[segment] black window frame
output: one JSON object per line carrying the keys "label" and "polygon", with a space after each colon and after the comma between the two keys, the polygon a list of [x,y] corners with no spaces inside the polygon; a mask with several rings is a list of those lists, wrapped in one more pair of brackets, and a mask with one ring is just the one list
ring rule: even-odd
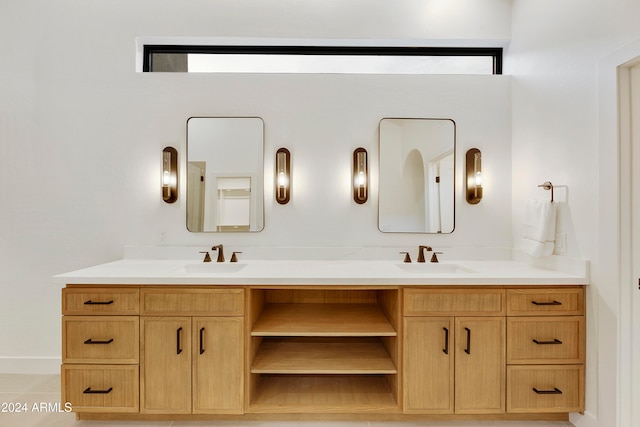
{"label": "black window frame", "polygon": [[503,48],[499,47],[397,47],[375,46],[285,46],[263,45],[144,45],[143,56],[143,72],[152,72],[154,54],[243,54],[306,55],[334,55],[357,56],[476,56],[492,57],[493,62],[493,75],[501,75],[503,66]]}

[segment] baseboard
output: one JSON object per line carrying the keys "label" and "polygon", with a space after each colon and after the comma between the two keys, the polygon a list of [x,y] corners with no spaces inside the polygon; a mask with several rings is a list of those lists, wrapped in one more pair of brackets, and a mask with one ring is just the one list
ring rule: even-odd
{"label": "baseboard", "polygon": [[4,357],[0,356],[0,373],[9,374],[59,374],[60,372],[61,358],[57,357]]}
{"label": "baseboard", "polygon": [[584,414],[572,413],[570,415],[570,420],[573,425],[577,427],[599,427],[597,419],[591,412],[585,411]]}

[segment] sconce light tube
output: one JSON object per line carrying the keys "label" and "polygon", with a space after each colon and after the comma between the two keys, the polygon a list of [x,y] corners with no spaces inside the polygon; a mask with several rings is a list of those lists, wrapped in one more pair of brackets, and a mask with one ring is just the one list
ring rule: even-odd
{"label": "sconce light tube", "polygon": [[276,201],[280,204],[286,204],[290,201],[291,183],[290,158],[290,153],[288,149],[284,148],[279,148],[276,153],[276,169],[275,173],[276,185]]}
{"label": "sconce light tube", "polygon": [[173,203],[177,201],[178,195],[178,159],[177,150],[172,147],[164,147],[162,155],[162,171],[161,184],[163,201],[167,203]]}
{"label": "sconce light tube", "polygon": [[466,199],[469,204],[478,204],[483,197],[482,176],[482,158],[481,151],[475,147],[467,151],[466,156]]}
{"label": "sconce light tube", "polygon": [[359,204],[364,204],[368,199],[368,155],[366,149],[360,147],[353,151],[353,197],[355,202]]}

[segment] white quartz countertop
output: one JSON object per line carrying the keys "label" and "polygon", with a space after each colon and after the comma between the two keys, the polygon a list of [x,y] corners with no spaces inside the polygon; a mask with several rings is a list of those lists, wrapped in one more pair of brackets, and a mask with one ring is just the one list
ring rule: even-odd
{"label": "white quartz countertop", "polygon": [[215,256],[213,262],[205,263],[180,259],[124,259],[54,276],[54,282],[61,284],[115,284],[150,285],[315,285],[533,285],[588,285],[588,269],[567,272],[554,269],[536,267],[526,262],[501,260],[495,261],[449,261],[436,264],[414,262],[410,264],[395,261],[363,260],[251,260],[234,263],[215,263]]}

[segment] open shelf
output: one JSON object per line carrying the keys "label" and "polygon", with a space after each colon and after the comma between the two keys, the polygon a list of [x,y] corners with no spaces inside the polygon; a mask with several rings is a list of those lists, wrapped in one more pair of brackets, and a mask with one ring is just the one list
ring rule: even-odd
{"label": "open shelf", "polygon": [[336,337],[343,336],[357,337],[376,336],[398,336],[396,331],[376,304],[299,304],[266,304],[252,329],[251,336],[260,336],[264,337],[273,336],[313,336],[317,337],[328,336]]}
{"label": "open shelf", "polygon": [[396,374],[397,370],[380,340],[376,338],[265,338],[261,343],[250,373],[293,374]]}
{"label": "open shelf", "polygon": [[399,293],[397,289],[375,289],[359,287],[354,289],[280,287],[253,289],[250,294],[248,322],[251,326],[247,372],[249,379],[249,413],[325,414],[352,413],[399,413],[399,375],[397,366],[399,362],[398,331],[400,327]]}
{"label": "open shelf", "polygon": [[387,379],[381,375],[361,375],[357,376],[341,375],[306,375],[302,376],[290,375],[262,375],[259,392],[255,396],[248,411],[255,413],[310,413],[373,412],[399,412],[398,405],[394,398]]}

